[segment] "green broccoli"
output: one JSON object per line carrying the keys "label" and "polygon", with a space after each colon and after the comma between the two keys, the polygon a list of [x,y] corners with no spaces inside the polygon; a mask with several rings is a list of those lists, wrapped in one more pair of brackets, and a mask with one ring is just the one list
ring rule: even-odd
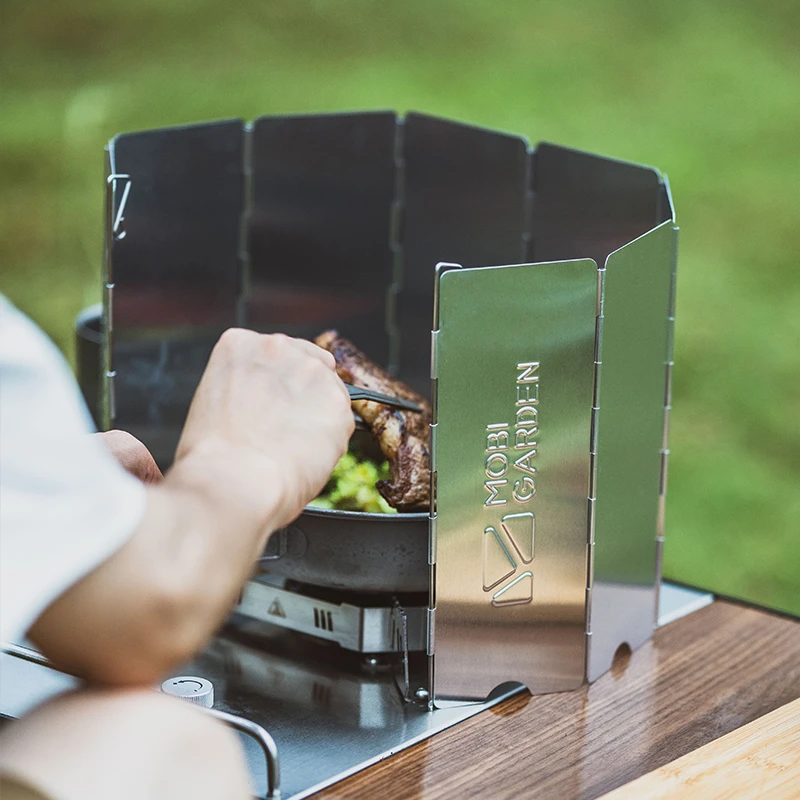
{"label": "green broccoli", "polygon": [[352,452],[348,452],[338,462],[327,485],[320,495],[309,503],[309,507],[379,513],[397,513],[378,492],[376,485],[377,481],[389,478],[389,466],[387,460],[379,464]]}

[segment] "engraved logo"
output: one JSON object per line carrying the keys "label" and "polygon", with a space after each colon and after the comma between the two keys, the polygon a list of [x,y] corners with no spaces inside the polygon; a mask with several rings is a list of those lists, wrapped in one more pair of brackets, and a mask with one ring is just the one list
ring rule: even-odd
{"label": "engraved logo", "polygon": [[[487,526],[484,531],[483,548],[483,591],[488,593],[496,589],[492,595],[492,606],[502,606],[523,604],[532,602],[533,577],[532,572],[523,568],[533,560],[534,550],[535,516],[532,512],[503,515],[499,531],[493,526]],[[509,577],[510,581],[501,586]]]}
{"label": "engraved logo", "polygon": [[[526,507],[536,493],[539,420],[539,361],[517,363],[513,423],[493,423],[486,426],[484,509],[491,512],[498,507],[507,512],[494,524],[485,525],[483,536],[483,591],[491,594],[491,605],[498,607],[532,603],[533,589],[533,573],[527,567],[534,559],[535,514]],[[525,511],[510,512],[514,506]]]}

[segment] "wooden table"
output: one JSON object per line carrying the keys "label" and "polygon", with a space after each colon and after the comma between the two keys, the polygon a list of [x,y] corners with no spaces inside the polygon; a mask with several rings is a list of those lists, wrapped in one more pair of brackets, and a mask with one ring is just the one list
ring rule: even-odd
{"label": "wooden table", "polygon": [[656,632],[653,640],[590,686],[573,692],[532,697],[515,697],[314,796],[320,799],[377,800],[455,798],[595,798],[663,765],[800,697],[800,622],[726,602],[717,602]]}

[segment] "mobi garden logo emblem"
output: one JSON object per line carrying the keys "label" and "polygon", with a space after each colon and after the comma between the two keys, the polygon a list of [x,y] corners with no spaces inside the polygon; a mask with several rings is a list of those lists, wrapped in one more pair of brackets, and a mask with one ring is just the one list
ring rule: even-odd
{"label": "mobi garden logo emblem", "polygon": [[491,605],[499,607],[531,603],[533,596],[533,573],[530,567],[534,557],[535,517],[531,502],[536,494],[539,411],[540,362],[532,361],[516,364],[515,402],[513,422],[493,423],[486,426],[484,510],[497,518],[486,524],[483,534],[483,591],[491,596]]}

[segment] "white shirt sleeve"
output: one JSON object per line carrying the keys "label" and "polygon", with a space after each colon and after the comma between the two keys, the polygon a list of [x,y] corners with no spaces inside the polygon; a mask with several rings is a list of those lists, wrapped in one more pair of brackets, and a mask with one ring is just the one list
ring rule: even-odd
{"label": "white shirt sleeve", "polygon": [[143,484],[123,470],[91,431],[92,423],[69,367],[51,341],[0,294],[0,640],[6,643],[20,640],[42,612],[57,597],[117,551],[133,533],[143,516],[147,494]]}

